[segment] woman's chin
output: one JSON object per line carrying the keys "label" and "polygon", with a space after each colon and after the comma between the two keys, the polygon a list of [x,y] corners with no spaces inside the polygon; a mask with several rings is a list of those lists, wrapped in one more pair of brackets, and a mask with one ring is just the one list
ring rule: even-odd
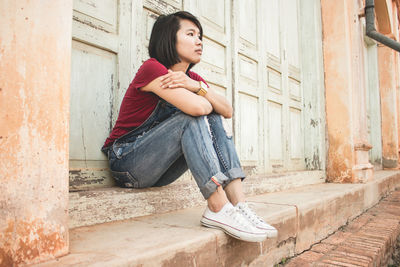
{"label": "woman's chin", "polygon": [[192,60],[193,65],[194,64],[198,64],[201,60],[201,57],[199,57]]}

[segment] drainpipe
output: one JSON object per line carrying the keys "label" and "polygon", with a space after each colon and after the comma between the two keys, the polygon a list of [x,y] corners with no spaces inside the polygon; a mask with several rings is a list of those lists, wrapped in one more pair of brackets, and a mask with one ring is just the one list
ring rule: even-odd
{"label": "drainpipe", "polygon": [[366,20],[366,35],[375,40],[399,52],[400,52],[400,43],[376,31],[375,26],[375,21],[374,4],[374,0],[366,0],[365,12]]}

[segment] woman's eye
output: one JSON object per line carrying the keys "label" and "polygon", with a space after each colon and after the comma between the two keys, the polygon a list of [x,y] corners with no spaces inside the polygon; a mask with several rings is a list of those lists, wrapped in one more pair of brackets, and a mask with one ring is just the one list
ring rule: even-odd
{"label": "woman's eye", "polygon": [[189,32],[188,34],[189,36],[193,36],[195,35],[191,32]]}

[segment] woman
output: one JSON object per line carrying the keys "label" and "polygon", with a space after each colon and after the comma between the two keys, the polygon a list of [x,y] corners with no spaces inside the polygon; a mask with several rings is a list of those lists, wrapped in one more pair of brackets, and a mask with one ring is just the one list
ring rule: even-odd
{"label": "woman", "polygon": [[203,78],[190,70],[202,57],[202,28],[199,22],[192,14],[183,11],[165,16],[161,15],[153,25],[149,46],[150,59],[143,63],[129,87],[121,104],[118,120],[102,149],[108,156],[112,175],[118,184],[123,187],[143,188],[163,186],[171,183],[181,176],[186,170],[190,170],[200,190],[207,202],[207,207],[201,219],[202,225],[221,229],[236,238],[252,242],[261,242],[267,237],[275,237],[278,231],[258,217],[246,204],[242,187],[242,181],[245,177],[240,165],[231,136],[227,135],[224,129],[221,116],[229,119],[232,115],[232,108],[229,102],[212,88],[208,86]]}

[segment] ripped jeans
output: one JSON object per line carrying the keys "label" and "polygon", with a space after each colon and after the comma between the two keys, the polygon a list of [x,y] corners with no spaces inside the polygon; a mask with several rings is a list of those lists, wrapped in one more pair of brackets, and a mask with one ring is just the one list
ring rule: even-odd
{"label": "ripped jeans", "polygon": [[111,173],[118,185],[125,187],[142,188],[163,186],[171,183],[178,178],[189,168],[203,196],[206,200],[216,189],[219,184],[224,187],[233,180],[239,178],[245,179],[233,142],[232,137],[227,135],[222,123],[221,115],[214,113],[205,116],[193,117],[182,112],[163,100],[160,100],[150,117],[141,125],[125,135],[117,139],[107,152],[110,164]]}

